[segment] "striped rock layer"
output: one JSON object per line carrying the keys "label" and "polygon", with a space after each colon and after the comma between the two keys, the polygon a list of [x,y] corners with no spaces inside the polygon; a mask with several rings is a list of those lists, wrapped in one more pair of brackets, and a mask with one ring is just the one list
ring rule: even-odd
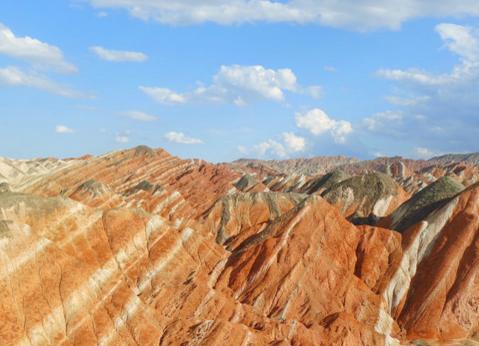
{"label": "striped rock layer", "polygon": [[[348,176],[337,173],[324,179],[279,176],[266,178],[232,170],[228,165],[215,165],[199,160],[181,160],[163,151],[140,147],[95,157],[66,160],[29,161],[30,174],[24,161],[9,160],[0,191],[0,345],[361,345],[456,344],[477,342],[479,318],[479,185],[472,185],[454,195],[446,195],[411,225],[399,231],[368,225],[355,226],[347,220],[343,201],[331,204],[319,194],[332,188],[368,191],[357,186],[379,181],[365,176],[347,183]],[[381,194],[361,195],[362,204],[350,204],[355,212],[370,213],[381,199],[400,196],[401,201],[380,209],[386,221],[406,213],[393,211],[419,209],[413,195],[409,202],[404,191],[388,181],[386,189],[370,188]]]}

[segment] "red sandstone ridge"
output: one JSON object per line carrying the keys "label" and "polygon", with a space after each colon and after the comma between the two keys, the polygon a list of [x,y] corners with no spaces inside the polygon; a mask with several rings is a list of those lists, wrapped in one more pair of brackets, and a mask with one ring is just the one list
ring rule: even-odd
{"label": "red sandstone ridge", "polygon": [[[387,172],[360,173],[336,171],[320,176],[278,173],[273,170],[231,167],[227,164],[214,165],[200,160],[181,160],[162,150],[142,146],[101,156],[64,160],[0,160],[0,286],[0,345],[400,345],[473,344],[478,342],[479,324],[479,242],[479,185],[473,183],[477,167],[470,163],[456,163],[424,169],[408,163],[391,162]],[[417,193],[414,188],[404,192],[405,181],[419,181],[427,187]],[[395,230],[375,226],[376,221]]]}

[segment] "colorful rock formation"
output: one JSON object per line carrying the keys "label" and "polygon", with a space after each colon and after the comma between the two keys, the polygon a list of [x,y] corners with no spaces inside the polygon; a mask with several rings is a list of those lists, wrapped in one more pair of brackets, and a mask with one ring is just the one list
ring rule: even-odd
{"label": "colorful rock formation", "polygon": [[[318,176],[260,171],[223,164],[215,165],[199,160],[181,160],[161,150],[142,146],[96,157],[62,160],[1,161],[0,214],[0,345],[398,345],[473,344],[479,341],[479,185],[460,177],[472,177],[477,168],[471,164],[436,167],[428,172],[433,178],[423,181],[426,187],[410,196],[401,186],[406,179],[419,180],[425,173],[410,165],[393,162],[385,173],[373,172],[352,176],[340,171]],[[362,220],[363,225],[355,227],[350,221]]]}

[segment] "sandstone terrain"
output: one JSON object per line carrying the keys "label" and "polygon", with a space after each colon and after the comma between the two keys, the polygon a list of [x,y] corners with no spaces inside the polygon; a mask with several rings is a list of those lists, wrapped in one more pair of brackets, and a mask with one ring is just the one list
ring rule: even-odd
{"label": "sandstone terrain", "polygon": [[479,337],[479,155],[448,155],[426,161],[396,157],[362,161],[345,157],[276,161],[242,160],[217,165],[200,160],[182,160],[161,149],[141,147],[81,158],[17,160],[0,157],[0,345],[429,345],[478,345]]}

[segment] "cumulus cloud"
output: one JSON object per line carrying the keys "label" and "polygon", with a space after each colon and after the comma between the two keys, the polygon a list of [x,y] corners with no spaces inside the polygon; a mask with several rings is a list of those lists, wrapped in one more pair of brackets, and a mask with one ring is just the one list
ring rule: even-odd
{"label": "cumulus cloud", "polygon": [[214,78],[214,85],[231,89],[235,89],[247,91],[257,94],[265,98],[281,102],[284,98],[284,91],[295,91],[297,88],[297,79],[294,73],[289,69],[281,69],[275,70],[271,69],[267,69],[260,65],[250,66],[230,65],[232,66],[221,66],[219,71]]}
{"label": "cumulus cloud", "polygon": [[158,117],[154,115],[149,114],[144,112],[132,110],[133,111],[128,111],[123,113],[125,116],[133,120],[141,121],[145,122],[149,122],[158,120]]}
{"label": "cumulus cloud", "polygon": [[152,87],[140,86],[139,89],[152,98],[156,101],[160,103],[167,104],[181,104],[187,102],[187,96],[177,93],[167,88]]}
{"label": "cumulus cloud", "polygon": [[230,65],[228,66],[221,66],[218,72],[214,75],[212,84],[207,86],[201,85],[189,92],[180,93],[167,88],[159,87],[152,87],[140,86],[141,90],[158,102],[166,104],[182,104],[188,102],[222,102],[231,103],[237,106],[245,106],[250,101],[256,99],[265,99],[280,102],[284,101],[286,92],[291,92],[310,95],[314,98],[319,98],[321,94],[321,88],[318,86],[302,87],[298,84],[296,76],[292,70],[287,68],[279,69],[269,69],[259,65],[248,66],[236,65]]}
{"label": "cumulus cloud", "polygon": [[178,0],[173,3],[166,0],[90,0],[91,5],[97,8],[118,8],[127,10],[132,16],[144,20],[153,20],[166,24],[195,24],[207,22],[212,22],[224,25],[253,22],[275,22],[318,23],[326,26],[351,28],[361,30],[370,30],[380,28],[398,29],[404,21],[420,17],[432,16],[436,17],[445,16],[459,16],[463,15],[474,16],[479,16],[479,2],[475,0],[464,0],[460,2],[453,0],[423,1],[411,0],[349,0],[335,1],[319,0],[315,1],[303,0],[276,1],[272,0],[208,0],[204,1],[188,0]]}
{"label": "cumulus cloud", "polygon": [[268,140],[258,144],[253,147],[253,153],[260,157],[263,157],[267,155],[271,155],[276,156],[281,158],[285,158],[289,155],[284,145],[272,139],[268,139]]}
{"label": "cumulus cloud", "polygon": [[168,141],[181,144],[199,144],[203,143],[203,141],[199,139],[191,137],[189,137],[183,133],[181,132],[172,131],[165,134],[165,137]]}
{"label": "cumulus cloud", "polygon": [[35,73],[27,73],[15,67],[7,67],[5,68],[0,68],[0,84],[2,84],[13,86],[20,86],[31,87],[65,97],[72,98],[91,98],[91,96],[57,83]]}
{"label": "cumulus cloud", "polygon": [[302,137],[298,136],[291,132],[286,132],[282,134],[283,140],[289,152],[300,152],[304,150],[306,145],[306,140]]}
{"label": "cumulus cloud", "polygon": [[11,29],[0,23],[0,53],[29,62],[35,66],[41,68],[49,68],[54,69],[60,72],[70,73],[79,71],[76,66],[66,61],[62,52],[58,47],[49,44],[28,36],[23,37],[19,37],[14,34]]}
{"label": "cumulus cloud", "polygon": [[281,136],[282,142],[274,139],[268,139],[260,143],[255,145],[250,148],[243,146],[239,146],[238,149],[242,154],[249,155],[253,155],[256,157],[276,157],[284,159],[288,157],[294,153],[303,152],[306,147],[306,140],[302,137],[298,136],[293,133],[289,132],[284,132]]}
{"label": "cumulus cloud", "polygon": [[342,144],[346,142],[348,136],[353,132],[353,128],[350,122],[343,120],[336,120],[329,117],[322,109],[316,108],[304,113],[296,113],[296,125],[300,128],[306,129],[314,135],[318,136],[328,132],[331,135],[336,143]]}
{"label": "cumulus cloud", "polygon": [[55,128],[55,132],[59,134],[69,134],[74,132],[74,130],[64,125],[57,125]]}
{"label": "cumulus cloud", "polygon": [[141,52],[131,51],[112,50],[99,46],[90,47],[90,51],[97,55],[100,59],[107,61],[114,62],[143,62],[148,59],[147,55]]}

